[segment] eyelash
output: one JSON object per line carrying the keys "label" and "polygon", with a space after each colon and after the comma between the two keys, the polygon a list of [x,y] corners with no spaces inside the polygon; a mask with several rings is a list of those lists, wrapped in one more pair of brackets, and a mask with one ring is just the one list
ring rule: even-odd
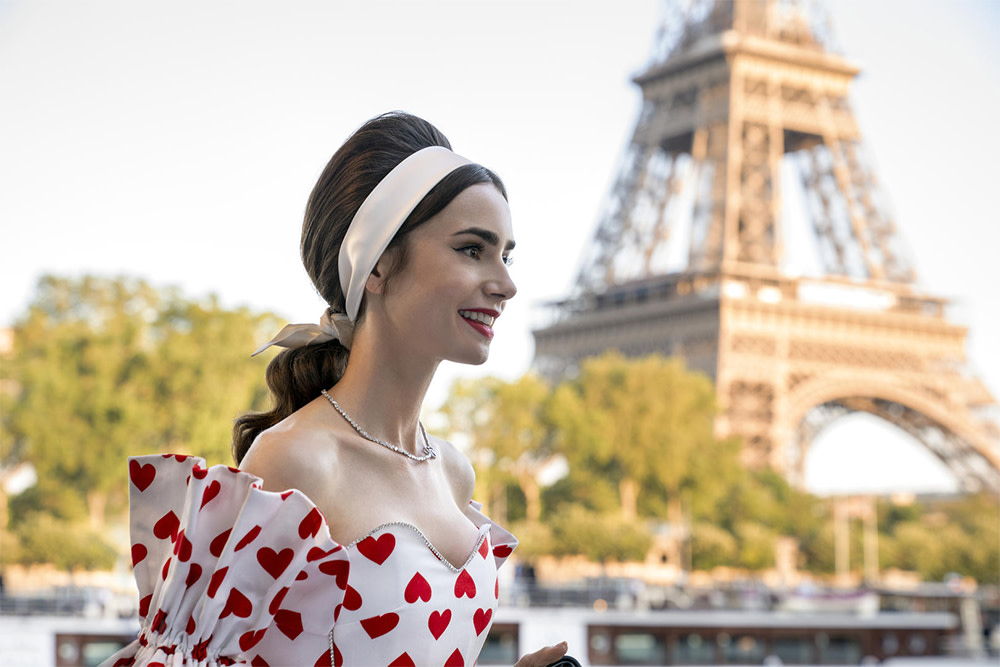
{"label": "eyelash", "polygon": [[[479,255],[485,250],[485,246],[482,244],[471,244],[455,249],[459,252],[466,254],[471,258],[475,259],[479,259]],[[503,263],[508,267],[512,265],[513,259],[511,256],[507,255],[503,257]],[[476,256],[472,256],[474,252]]]}

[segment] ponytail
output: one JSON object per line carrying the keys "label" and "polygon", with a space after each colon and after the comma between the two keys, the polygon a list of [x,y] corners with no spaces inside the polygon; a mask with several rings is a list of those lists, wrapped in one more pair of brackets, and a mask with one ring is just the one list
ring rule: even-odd
{"label": "ponytail", "polygon": [[344,373],[350,351],[335,339],[324,343],[284,350],[274,357],[267,366],[265,379],[271,394],[273,407],[270,411],[243,414],[234,421],[232,451],[235,461],[239,465],[257,436],[265,430],[273,426],[317,397],[322,389],[327,389],[337,383]]}

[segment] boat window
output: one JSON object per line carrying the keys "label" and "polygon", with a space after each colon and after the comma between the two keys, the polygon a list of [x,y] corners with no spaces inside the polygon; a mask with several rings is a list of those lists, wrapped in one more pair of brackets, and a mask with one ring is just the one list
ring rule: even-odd
{"label": "boat window", "polygon": [[635,633],[625,633],[616,635],[614,641],[616,659],[623,665],[664,665],[665,655],[663,639],[650,633],[633,632]]}
{"label": "boat window", "polygon": [[750,635],[739,635],[731,638],[724,647],[727,663],[744,664],[756,664],[761,663],[765,655],[764,650],[764,642]]}
{"label": "boat window", "polygon": [[843,636],[831,636],[823,652],[822,659],[822,664],[858,664],[862,656],[861,648],[859,640],[855,637]]}
{"label": "boat window", "polygon": [[672,647],[672,656],[671,663],[676,664],[715,664],[715,643],[711,637],[702,637],[699,633],[679,634]]}
{"label": "boat window", "polygon": [[815,662],[813,647],[813,642],[809,636],[798,636],[796,637],[776,637],[773,641],[772,654],[779,658],[784,665],[798,665],[811,664]]}
{"label": "boat window", "polygon": [[485,665],[512,665],[519,659],[518,642],[519,638],[517,624],[505,623],[497,623],[492,626],[483,647],[478,660],[478,664]]}

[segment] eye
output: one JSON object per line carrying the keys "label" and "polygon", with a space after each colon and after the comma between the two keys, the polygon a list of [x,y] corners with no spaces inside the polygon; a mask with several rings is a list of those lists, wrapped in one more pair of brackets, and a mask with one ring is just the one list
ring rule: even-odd
{"label": "eye", "polygon": [[505,255],[504,257],[503,255],[503,262],[505,266],[509,267],[514,263],[514,259],[513,257],[509,255]]}
{"label": "eye", "polygon": [[484,248],[482,244],[471,244],[456,249],[458,252],[463,253],[474,259],[480,259]]}

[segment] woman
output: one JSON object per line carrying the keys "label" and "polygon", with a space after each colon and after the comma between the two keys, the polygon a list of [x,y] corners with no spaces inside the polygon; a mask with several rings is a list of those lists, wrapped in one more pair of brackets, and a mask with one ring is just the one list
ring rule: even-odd
{"label": "woman", "polygon": [[[496,174],[451,152],[447,139],[429,123],[406,113],[389,113],[365,123],[334,155],[311,193],[300,247],[307,272],[329,307],[319,325],[289,325],[254,354],[272,345],[287,347],[270,362],[266,373],[275,409],[238,418],[234,430],[234,453],[239,469],[216,466],[206,470],[200,458],[164,455],[130,460],[133,556],[143,622],[140,637],[105,664],[398,665],[473,665],[485,640],[499,595],[497,569],[516,544],[515,538],[480,513],[471,499],[475,478],[470,463],[449,443],[427,435],[418,419],[422,400],[441,360],[480,364],[487,359],[494,323],[517,290],[507,271],[514,242],[504,186]],[[518,666],[547,665],[565,654],[565,643],[524,656]]]}

